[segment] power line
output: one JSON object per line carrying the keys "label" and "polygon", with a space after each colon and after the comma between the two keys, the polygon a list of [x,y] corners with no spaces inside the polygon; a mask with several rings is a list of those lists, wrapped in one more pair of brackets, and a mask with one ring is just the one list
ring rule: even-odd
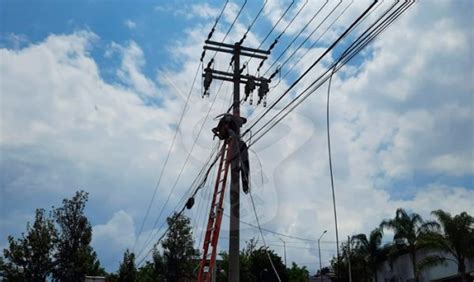
{"label": "power line", "polygon": [[[188,198],[194,198],[198,191],[204,187],[208,178],[210,172],[220,156],[219,151],[215,157],[212,156],[216,153],[215,149],[211,154],[209,159],[207,163],[202,168],[198,175],[191,184],[190,188],[187,193],[185,193],[181,199],[172,211],[176,211],[178,207],[182,204],[186,207],[186,203]],[[166,221],[164,221],[153,236],[146,242],[144,247],[137,256],[137,259],[141,254],[153,240],[151,239],[156,236],[166,223]],[[192,194],[188,196],[192,189],[196,183],[199,183]],[[198,179],[202,177],[201,181]],[[211,162],[212,158],[214,160]],[[207,166],[210,166],[206,169],[206,168]],[[172,212],[170,215],[174,214]]]}
{"label": "power line", "polygon": [[158,188],[161,182],[162,177],[165,170],[168,162],[178,134],[180,128],[187,108],[188,104],[200,67],[201,63],[199,63],[195,74],[189,91],[182,111],[180,115],[178,123],[169,148],[163,165],[156,185],[151,199],[147,208],[146,213],[141,225],[137,236],[135,240],[134,245],[132,249],[135,250],[136,245],[139,238],[143,230],[146,220],[148,217],[152,206],[155,199]]}
{"label": "power line", "polygon": [[[275,24],[273,25],[271,29],[260,43],[256,49],[259,49],[268,38],[284,17],[293,5],[295,2],[295,0],[292,0],[292,1],[287,7],[284,12],[279,18]],[[249,62],[255,57],[251,57],[244,63],[243,67],[248,67]]]}
{"label": "power line", "polygon": [[[274,40],[274,41],[269,47],[268,51],[271,51],[276,45],[279,41],[280,38],[285,34],[287,30],[292,24],[297,17],[307,4],[309,0],[305,0],[305,1],[302,6],[301,6],[297,12],[283,30]],[[267,59],[265,59],[261,61],[255,74],[257,74],[263,65],[266,60]]]}
{"label": "power line", "polygon": [[[152,229],[155,228],[174,190],[188,161],[192,151],[198,139],[210,112],[217,98],[215,98],[208,111],[204,121],[199,131],[198,135],[195,139],[191,149],[189,153],[186,158],[185,162],[179,173],[177,178],[159,214],[154,224]],[[208,36],[208,40],[211,38],[220,19],[229,1],[227,0],[222,9],[219,15],[216,19],[214,24]],[[227,37],[231,30],[241,13],[243,9],[247,3],[247,0],[245,0],[234,20],[228,29],[222,41],[223,42]],[[193,80],[193,88],[199,68],[202,64],[205,54],[205,49],[201,55],[200,64],[196,72],[195,76]],[[143,231],[143,227],[144,223],[142,223],[139,233],[135,241],[133,249],[135,249],[138,239]],[[182,120],[181,118],[176,132],[172,142],[173,145]],[[165,163],[167,163],[172,148],[171,146]],[[162,170],[157,186],[159,186],[163,172]],[[153,202],[156,195],[156,188],[155,190],[152,199]],[[151,206],[147,210],[146,217],[147,219]],[[191,90],[188,96],[186,104],[189,100]],[[217,52],[213,55],[213,58],[216,56]]]}
{"label": "power line", "polygon": [[[284,237],[302,241],[315,242],[317,242],[317,240],[300,237],[286,234],[275,231],[261,227],[260,229],[261,229],[266,232],[270,233]],[[240,222],[246,225],[254,228],[259,229],[259,227],[246,221],[240,220]],[[228,214],[224,213],[225,216],[230,217]]]}
{"label": "power line", "polygon": [[265,248],[265,252],[268,258],[274,272],[279,282],[280,281],[281,282],[281,279],[277,271],[269,254],[267,245],[266,244],[264,235],[260,225],[260,223],[256,209],[251,190],[249,190],[249,193],[253,210],[254,212],[257,223],[258,228],[263,242]]}
{"label": "power line", "polygon": [[247,36],[248,33],[251,29],[259,17],[261,13],[267,4],[268,0],[265,0],[263,5],[249,26],[241,39],[240,38],[239,44],[242,45]]}
{"label": "power line", "polygon": [[[322,10],[329,2],[329,0],[326,0],[324,4],[315,12],[311,18],[303,27],[298,33],[286,47],[280,54],[267,69],[263,74],[262,76],[265,76],[268,72],[283,56],[289,49],[293,44],[306,29],[314,20],[319,14]],[[261,67],[259,67],[257,71],[259,71]],[[274,41],[275,45],[276,44],[275,42],[277,41]]]}
{"label": "power line", "polygon": [[280,69],[289,62],[289,61],[302,47],[306,42],[319,28],[334,12],[340,6],[342,2],[342,0],[340,0],[338,3],[329,13],[312,31],[300,44],[286,59],[279,67]]}
{"label": "power line", "polygon": [[[374,2],[349,26],[323,53],[316,61],[314,61],[312,65],[307,68],[304,73],[300,75],[280,97],[268,107],[266,111],[254,122],[252,124],[242,135],[243,136],[247,134],[263,117],[271,111],[271,109],[275,107],[284,97],[288,93],[322,60],[322,58],[328,54],[353,28],[373,7],[378,0],[374,0]],[[257,130],[260,131],[261,129]],[[258,133],[253,133],[256,134]]]}
{"label": "power line", "polygon": [[[254,139],[251,145],[260,139],[266,133],[270,130],[300,104],[310,95],[316,91],[323,83],[329,79],[327,75],[332,68],[337,63],[336,72],[355,56],[373,40],[395,20],[415,2],[406,1],[403,5],[399,7],[386,18],[375,28],[372,27],[387,15],[386,14],[396,6],[396,3],[386,10],[384,14],[367,29],[346,49],[337,62],[316,79],[302,92],[298,95],[287,105],[282,109],[257,131],[260,131],[275,119],[279,115],[291,105],[296,102],[297,103],[281,117],[276,120],[270,127],[265,129],[264,133]],[[302,96],[302,99],[298,101]],[[287,93],[286,91],[283,95]]]}
{"label": "power line", "polygon": [[[220,13],[216,19],[212,28],[208,35],[207,40],[210,40],[212,37],[215,31],[215,29],[220,19],[223,14],[224,10],[226,9],[227,5],[229,2],[229,0],[226,0],[226,1]],[[200,60],[202,63],[205,56],[206,52],[206,50],[203,50],[201,56]]]}
{"label": "power line", "polygon": [[354,2],[354,0],[352,0],[342,11],[329,25],[321,35],[306,49],[305,53],[301,56],[299,56],[298,60],[292,65],[282,77],[281,79],[284,79],[294,68],[309,52],[309,51],[313,49],[319,41],[332,27],[339,19],[348,9]]}

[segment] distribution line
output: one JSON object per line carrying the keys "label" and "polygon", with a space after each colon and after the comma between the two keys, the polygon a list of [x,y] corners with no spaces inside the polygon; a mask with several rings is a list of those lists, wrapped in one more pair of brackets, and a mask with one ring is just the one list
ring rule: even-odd
{"label": "distribution line", "polygon": [[257,20],[267,4],[268,0],[265,0],[263,5],[249,26],[241,39],[240,38],[239,44],[242,45],[242,44],[247,37],[247,35]]}
{"label": "distribution line", "polygon": [[[259,140],[260,138],[284,118],[295,108],[305,100],[310,95],[329,79],[328,73],[337,63],[336,70],[337,71],[341,68],[364,48],[382,32],[405,11],[415,2],[407,1],[381,22],[376,28],[372,29],[374,25],[380,21],[388,12],[394,8],[394,4],[356,40],[346,49],[337,62],[311,83],[306,89],[275,115],[272,119],[276,118],[280,114],[296,101],[298,102],[287,112],[262,133],[261,135],[254,139],[252,144]],[[257,131],[260,131],[273,120],[270,120]],[[297,101],[301,96],[303,96],[302,100]]]}
{"label": "distribution line", "polygon": [[[212,37],[215,31],[215,29],[222,15],[226,8],[228,3],[229,3],[229,0],[226,0],[226,1],[220,13],[216,19],[212,28],[208,35],[207,40],[210,40]],[[206,52],[206,50],[203,50],[201,56],[200,60],[202,63],[205,56]]]}
{"label": "distribution line", "polygon": [[[268,72],[283,56],[289,49],[293,44],[306,29],[316,18],[322,10],[329,2],[329,0],[326,0],[324,4],[315,12],[311,18],[303,27],[298,33],[286,47],[280,54],[267,69],[263,74],[262,76],[265,76]],[[260,71],[260,67],[259,67],[257,71]]]}
{"label": "distribution line", "polygon": [[[189,189],[188,192],[190,192],[196,183],[199,183],[192,194],[188,197],[189,193],[185,193],[181,199],[172,211],[176,211],[180,204],[186,205],[186,201],[190,198],[194,198],[198,191],[205,185],[208,178],[210,172],[216,163],[220,155],[220,153],[215,150],[212,152],[208,162],[202,168],[198,175],[194,180]],[[165,220],[158,229],[151,239],[146,242],[145,245],[137,256],[137,258],[139,257],[151,242],[153,242],[152,238],[159,234],[160,229],[161,231],[167,222]],[[199,182],[199,178],[202,176],[203,177]],[[216,152],[217,154],[215,157],[213,156]],[[206,167],[209,166],[206,171]],[[214,160],[211,162],[212,158]],[[170,215],[174,214],[172,212]],[[147,251],[147,256],[149,253]],[[156,245],[157,243],[153,244]]]}
{"label": "distribution line", "polygon": [[275,274],[279,282],[280,281],[281,282],[281,279],[270,256],[269,254],[267,245],[265,239],[260,223],[256,209],[251,190],[249,190],[249,193],[251,201],[252,206],[256,220],[258,228],[260,232],[261,237],[265,248],[265,252],[267,256]]}
{"label": "distribution line", "polygon": [[[349,26],[323,53],[319,58],[312,63],[312,65],[307,68],[289,87],[285,92],[265,110],[263,114],[258,117],[256,121],[253,122],[251,126],[250,125],[242,135],[245,136],[263,117],[271,111],[271,109],[275,107],[284,97],[287,94],[319,63],[322,59],[324,57],[345,37],[348,33],[350,33],[353,28],[374,6],[377,2],[377,0],[374,0],[374,2]],[[257,135],[257,132],[253,133]]]}
{"label": "distribution line", "polygon": [[[156,227],[159,221],[160,220],[165,208],[170,200],[171,196],[175,190],[184,171],[187,165],[194,150],[196,144],[208,119],[209,115],[212,110],[215,103],[218,95],[215,95],[213,101],[208,109],[208,110],[196,136],[192,145],[187,155],[183,165],[180,169],[176,179],[175,180],[164,204],[163,204],[158,216],[156,219],[152,229]],[[221,86],[222,88],[222,83]]]}
{"label": "distribution line", "polygon": [[302,59],[306,57],[306,56],[316,45],[321,39],[332,27],[339,19],[348,9],[354,2],[354,0],[352,0],[342,11],[329,25],[321,35],[311,44],[309,48],[307,48],[304,54],[298,58],[296,62],[290,67],[282,77],[281,79],[285,79],[288,74],[297,66]]}
{"label": "distribution line", "polygon": [[[305,1],[301,6],[297,12],[279,35],[275,38],[273,43],[270,46],[268,50],[269,51],[271,51],[276,45],[279,41],[281,37],[285,34],[287,30],[292,24],[297,17],[307,4],[309,0],[305,0]],[[266,60],[267,59],[263,59],[260,63],[256,72],[255,75],[258,73]]]}
{"label": "distribution line", "polygon": [[[177,180],[176,180],[171,192],[168,196],[165,205],[163,205],[159,215],[152,229],[156,226],[168,201],[169,201],[171,194],[178,182],[184,167],[188,161],[190,155],[189,153],[186,159],[185,164],[179,174]],[[234,20],[228,29],[222,41],[224,42],[231,30],[240,15],[248,0],[245,0]],[[219,15],[216,20],[212,29],[208,36],[208,40],[211,38],[220,19],[229,1],[227,0]],[[139,234],[136,239],[133,248],[135,250],[138,239],[142,233],[145,221],[145,219],[140,228]],[[201,66],[206,52],[203,52],[200,59],[201,63],[198,65]],[[180,124],[182,120],[181,119],[177,129],[172,143],[174,144],[175,138],[179,129]],[[148,217],[151,207],[149,204],[145,218],[146,219]],[[162,169],[157,186],[158,187],[162,177],[163,171]],[[172,147],[171,146],[165,163],[167,163]],[[156,189],[155,190],[151,202],[153,202],[156,195]],[[208,115],[214,104],[215,98],[208,112]],[[200,132],[201,132],[206,120],[207,120],[207,114],[205,121],[201,127]],[[193,87],[195,82],[195,81],[199,67],[193,81]],[[193,144],[192,149],[196,145],[197,138]],[[213,60],[217,53],[217,52],[214,53]],[[191,91],[188,96],[188,102]]]}
{"label": "distribution line", "polygon": [[[271,29],[260,43],[256,49],[260,49],[260,48],[268,38],[284,17],[288,12],[295,2],[295,0],[292,0],[292,1],[287,7],[284,12],[279,18],[275,24],[273,25]],[[244,64],[243,67],[247,66],[248,67],[249,62],[255,57],[251,56]],[[256,52],[252,53],[255,54],[255,53]]]}
{"label": "distribution line", "polygon": [[312,36],[328,18],[333,14],[342,3],[342,0],[340,0],[338,3],[328,14],[312,31],[299,45],[286,59],[279,67],[280,69],[289,62],[294,55],[301,49],[308,39],[309,40]]}
{"label": "distribution line", "polygon": [[[221,42],[222,43],[223,43],[229,34],[236,22],[247,3],[248,1],[249,0],[245,0],[238,12],[233,21],[229,27]],[[216,57],[217,53],[217,51],[216,50],[212,58],[213,60]]]}
{"label": "distribution line", "polygon": [[136,238],[132,249],[135,250],[136,245],[140,236],[142,232],[146,221],[149,215],[152,206],[155,199],[158,188],[161,182],[162,177],[165,170],[168,162],[178,134],[180,128],[187,108],[188,104],[197,76],[199,72],[201,63],[199,63],[195,74],[188,94],[182,111],[180,115],[178,123],[174,134],[163,165],[157,182],[151,199],[148,206],[143,220]]}

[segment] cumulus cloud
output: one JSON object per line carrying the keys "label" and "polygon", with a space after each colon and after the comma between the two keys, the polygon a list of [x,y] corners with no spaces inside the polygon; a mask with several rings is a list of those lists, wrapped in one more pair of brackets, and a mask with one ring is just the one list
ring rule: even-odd
{"label": "cumulus cloud", "polygon": [[[158,69],[155,77],[145,76],[143,69],[147,62],[141,46],[136,42],[110,43],[109,59],[116,53],[120,61],[115,83],[104,82],[91,52],[100,36],[83,31],[65,35],[51,35],[43,41],[18,49],[0,49],[1,107],[0,132],[2,184],[2,209],[1,234],[21,229],[12,224],[40,202],[48,206],[82,188],[92,192],[88,209],[94,225],[94,246],[106,264],[115,267],[123,251],[133,243],[165,157],[197,67],[196,58],[201,53],[201,45],[209,30],[207,26],[196,25],[185,31],[188,36],[169,47],[170,57],[180,66],[174,70]],[[373,46],[370,56],[366,56],[360,65],[353,65],[334,77],[331,105],[331,129],[340,237],[372,230],[382,219],[392,217],[396,208],[403,207],[428,217],[431,210],[441,208],[454,213],[464,210],[473,214],[472,200],[474,196],[472,183],[473,167],[472,65],[466,58],[472,57],[473,34],[464,17],[455,17],[457,6],[446,1],[416,6]],[[335,252],[335,239],[325,133],[325,89],[320,90],[254,146],[251,154],[253,187],[259,215],[267,228],[301,237],[315,238],[326,229],[323,260],[328,261]],[[207,119],[184,174],[170,200],[171,207],[175,207],[214,145],[209,129],[216,123],[210,119],[228,108],[228,89],[216,97],[218,83],[213,83],[210,99],[201,99],[198,85],[194,89],[170,162],[151,213],[156,215],[171,189],[203,121]],[[317,263],[317,250],[313,242],[288,243],[288,259],[309,264],[312,271]],[[189,212],[198,242],[202,231],[209,189],[198,195],[198,208]],[[242,195],[242,216],[247,221],[255,223],[248,196]],[[237,24],[228,37],[231,42],[239,40],[246,29],[245,24]],[[301,73],[310,61],[320,55],[320,49],[311,50],[296,71]],[[239,6],[230,2],[223,19],[231,23]],[[242,225],[242,239],[257,236],[256,229]],[[263,111],[245,106],[241,109],[251,120]],[[229,58],[218,54],[216,68],[226,70]],[[261,39],[252,31],[245,43],[257,47]],[[216,9],[205,5],[202,17],[213,19]],[[269,102],[291,82],[289,78],[279,84]],[[281,252],[278,236],[268,235],[271,243]],[[153,231],[153,217],[145,226],[145,237]],[[394,191],[409,191],[407,198],[397,198]],[[266,13],[266,20],[275,21],[276,13]],[[214,38],[223,38],[225,31],[218,29]],[[222,235],[227,233],[227,219],[224,219]],[[316,68],[310,77],[315,77],[323,68]],[[215,103],[208,117],[207,112],[215,96]],[[445,179],[456,179],[460,184],[454,185]],[[226,248],[227,240],[222,239],[220,248]],[[431,11],[444,10],[443,17]],[[252,61],[249,67],[254,68],[258,62]],[[305,15],[295,27],[301,27]]]}
{"label": "cumulus cloud", "polygon": [[124,23],[126,27],[130,29],[131,30],[135,29],[137,26],[136,22],[133,21],[129,19],[127,19]]}

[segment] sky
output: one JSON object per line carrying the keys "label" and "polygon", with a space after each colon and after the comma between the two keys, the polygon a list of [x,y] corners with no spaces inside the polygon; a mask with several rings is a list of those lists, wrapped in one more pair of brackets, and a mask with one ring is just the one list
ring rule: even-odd
{"label": "sky", "polygon": [[[0,8],[0,248],[6,247],[8,235],[19,236],[33,219],[35,209],[61,205],[62,198],[71,198],[78,189],[90,192],[86,213],[93,227],[92,245],[107,271],[116,271],[126,248],[140,252],[147,238],[157,238],[166,217],[180,205],[192,182],[216,145],[210,130],[217,122],[214,118],[229,108],[232,86],[213,81],[209,97],[202,98],[201,78],[192,85],[205,39],[225,1],[13,1],[1,0]],[[331,142],[340,240],[359,233],[368,233],[384,219],[391,218],[399,207],[431,219],[430,212],[439,208],[454,214],[464,211],[474,215],[474,105],[473,32],[474,1],[419,1],[363,52],[334,76],[331,89]],[[326,134],[326,83],[252,147],[250,154],[252,189],[258,215],[263,227],[290,236],[316,240],[327,229],[321,243],[322,264],[327,266],[336,249]],[[268,104],[275,100],[367,6],[368,2],[343,0],[339,8],[335,0],[322,7],[322,2],[309,1],[276,46],[263,70],[272,64],[320,7],[322,11],[298,37],[285,56],[302,46],[281,70],[290,71],[269,93]],[[317,243],[265,232],[265,239],[271,248],[283,256],[283,239],[287,247],[287,260],[306,266],[313,272],[319,267]],[[243,44],[256,49],[291,1],[269,1]],[[210,173],[209,184],[197,195],[195,207],[184,213],[191,218],[196,248],[200,248],[214,173]],[[238,42],[264,2],[250,0],[225,40],[230,43]],[[288,101],[319,75],[342,51],[340,47],[329,53],[283,101]],[[229,1],[212,39],[221,41],[244,1]],[[266,49],[305,2],[297,1],[261,47]],[[248,195],[242,193],[242,221],[256,225]],[[264,111],[262,106],[242,104],[242,114],[251,122]],[[250,239],[260,237],[257,229],[242,223],[241,247]],[[322,20],[335,6],[340,13],[347,5],[347,10],[332,27]],[[156,185],[164,164],[184,107],[184,116],[160,184]],[[228,248],[228,219],[224,216],[219,250]],[[217,54],[215,68],[226,70],[230,57],[225,54]],[[141,233],[141,226],[156,187],[157,192]],[[367,20],[373,19],[391,1],[385,1]],[[320,22],[324,22],[307,41],[302,41]],[[248,65],[254,70],[259,61],[253,59]],[[384,242],[390,241],[391,232],[386,232]],[[208,62],[213,54],[207,53],[204,62]]]}

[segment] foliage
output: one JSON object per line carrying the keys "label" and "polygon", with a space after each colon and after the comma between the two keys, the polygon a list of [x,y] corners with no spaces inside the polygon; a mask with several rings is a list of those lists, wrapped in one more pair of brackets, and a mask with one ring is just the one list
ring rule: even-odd
{"label": "foliage", "polygon": [[100,266],[97,256],[90,245],[92,237],[92,228],[90,223],[84,214],[84,210],[89,194],[83,191],[78,191],[72,199],[63,199],[63,206],[53,210],[53,216],[59,228],[57,239],[57,247],[54,256],[56,263],[53,273],[54,280],[67,281],[82,281],[85,275],[102,275],[106,272]]}
{"label": "foliage", "polygon": [[194,249],[194,242],[190,223],[190,219],[183,215],[175,213],[172,216],[167,218],[167,221],[169,228],[167,235],[162,243],[164,260],[166,269],[166,277],[168,281],[179,281],[192,274],[194,268],[193,259],[197,259],[198,251]]}
{"label": "foliage", "polygon": [[[466,281],[466,269],[465,262],[466,258],[474,256],[474,232],[472,227],[474,224],[474,218],[465,212],[459,214],[454,216],[442,210],[436,210],[431,213],[436,217],[437,221],[436,229],[426,234],[423,238],[424,245],[432,249],[451,254],[454,258],[454,262],[458,265],[458,272],[464,281]],[[420,262],[418,266],[419,269],[426,267],[445,263],[448,258],[437,255],[433,255],[427,257]]]}
{"label": "foliage", "polygon": [[137,274],[137,281],[145,282],[160,281],[165,281],[165,265],[163,256],[159,252],[156,248],[153,252],[153,262],[146,262],[144,266],[140,267]]}
{"label": "foliage", "polygon": [[304,282],[308,281],[309,277],[309,272],[306,267],[307,266],[300,267],[294,262],[293,261],[292,266],[289,270],[288,268],[288,277],[289,281],[296,282]]}
{"label": "foliage", "polygon": [[409,214],[403,209],[399,208],[396,212],[395,218],[383,221],[380,226],[382,228],[390,229],[394,231],[394,240],[396,248],[405,248],[409,253],[411,258],[412,270],[414,275],[415,281],[418,281],[419,271],[417,267],[417,250],[425,247],[423,237],[434,229],[437,225],[436,223],[431,221],[425,222],[420,215],[415,213]]}
{"label": "foliage", "polygon": [[3,266],[4,275],[6,280],[45,281],[50,274],[53,267],[52,256],[55,233],[55,229],[53,223],[45,214],[44,209],[37,209],[33,226],[27,225],[27,235],[23,233],[21,238],[15,239],[11,236],[8,237],[9,244],[8,249],[4,249],[4,254],[6,261]]}
{"label": "foliage", "polygon": [[377,270],[377,263],[381,260],[382,250],[381,246],[382,244],[383,231],[381,228],[377,228],[370,232],[369,238],[364,234],[359,234],[351,237],[355,244],[353,252],[357,254],[357,257],[363,260],[363,265],[365,266],[364,273],[369,273],[370,276],[374,277],[374,281],[377,282],[377,278],[376,274]]}
{"label": "foliage", "polygon": [[118,281],[120,282],[124,282],[135,281],[137,277],[137,270],[135,264],[135,255],[132,251],[132,253],[127,249],[125,253],[124,254],[123,260],[119,267],[118,277]]}
{"label": "foliage", "polygon": [[[268,257],[270,257],[282,281],[288,281],[288,275],[287,270],[280,257],[272,250],[267,249],[263,246],[258,248],[256,246],[256,241],[252,239],[247,244],[246,248],[240,252],[239,261],[240,259],[240,281],[278,281]],[[228,257],[228,253],[224,252],[220,254],[223,260],[222,265],[223,272],[218,281],[227,281]]]}
{"label": "foliage", "polygon": [[360,244],[354,240],[351,240],[349,249],[349,242],[341,243],[340,257],[334,257],[331,261],[331,265],[336,276],[335,281],[349,281],[349,259],[351,266],[351,275],[353,281],[372,281],[372,276],[370,270],[369,264],[366,260],[366,254],[356,245]]}

